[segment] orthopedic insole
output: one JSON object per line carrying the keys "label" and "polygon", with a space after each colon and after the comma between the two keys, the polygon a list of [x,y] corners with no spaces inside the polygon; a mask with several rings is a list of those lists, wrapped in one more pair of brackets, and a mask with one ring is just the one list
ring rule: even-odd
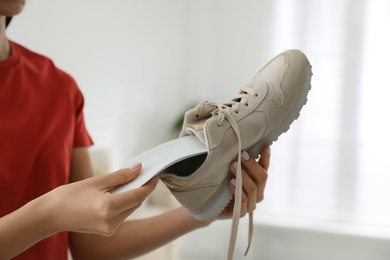
{"label": "orthopedic insole", "polygon": [[[114,193],[118,193],[137,188],[141,186],[161,172],[169,168],[170,171],[176,172],[176,174],[181,175],[186,174],[180,171],[180,169],[188,169],[184,172],[190,173],[196,170],[205,159],[207,155],[207,146],[199,140],[195,135],[188,135],[159,145],[138,155],[131,160],[128,165],[132,165],[138,162],[142,163],[142,170],[138,177],[130,182],[114,189],[109,192]],[[195,168],[192,171],[191,168]]]}

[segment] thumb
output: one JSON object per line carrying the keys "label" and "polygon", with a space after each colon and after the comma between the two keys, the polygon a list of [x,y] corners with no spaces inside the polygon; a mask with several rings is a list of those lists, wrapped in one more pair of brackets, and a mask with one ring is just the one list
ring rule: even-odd
{"label": "thumb", "polygon": [[127,183],[133,180],[138,176],[142,169],[142,164],[138,163],[128,167],[130,168],[121,169],[117,171],[107,174],[100,176],[103,177],[99,181],[99,186],[103,189],[111,189],[116,187]]}

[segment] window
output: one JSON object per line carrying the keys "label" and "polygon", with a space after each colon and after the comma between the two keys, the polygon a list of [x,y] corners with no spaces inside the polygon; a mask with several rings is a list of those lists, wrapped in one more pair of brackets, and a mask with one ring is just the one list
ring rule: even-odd
{"label": "window", "polygon": [[307,105],[302,110],[299,120],[294,122],[289,132],[281,136],[272,148],[271,168],[265,200],[256,213],[259,219],[264,212],[373,225],[385,225],[389,228],[390,210],[390,179],[389,150],[390,144],[389,129],[390,123],[388,118],[390,89],[388,79],[390,35],[387,31],[390,26],[390,2],[385,0],[373,1],[324,0],[320,1],[297,0],[293,1],[278,0],[275,5],[273,25],[274,30],[273,45],[274,52],[292,47],[302,49],[307,55],[313,66],[312,88]]}

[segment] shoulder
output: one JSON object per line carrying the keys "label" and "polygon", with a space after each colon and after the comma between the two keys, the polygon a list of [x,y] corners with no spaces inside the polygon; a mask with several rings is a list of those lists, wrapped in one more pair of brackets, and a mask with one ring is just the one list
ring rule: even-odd
{"label": "shoulder", "polygon": [[53,61],[53,60],[44,55],[40,54],[25,47],[14,42],[11,42],[12,49],[15,51],[20,58],[23,66],[24,71],[30,75],[38,77],[47,84],[43,84],[57,88],[64,88],[76,95],[80,92],[76,82],[72,76],[63,70],[57,67]]}
{"label": "shoulder", "polygon": [[23,67],[26,67],[31,69],[35,72],[39,71],[41,72],[46,69],[54,66],[54,65],[53,61],[49,58],[43,55],[29,49],[25,47],[14,42],[11,42],[11,46],[13,54],[14,53],[18,56],[22,63]]}
{"label": "shoulder", "polygon": [[48,74],[51,76],[59,77],[70,82],[74,82],[73,78],[67,73],[60,69],[54,64],[53,60],[44,55],[40,54],[25,47],[15,42],[11,42],[12,51],[15,51],[20,58],[23,63],[23,65],[34,72],[36,72],[39,74]]}

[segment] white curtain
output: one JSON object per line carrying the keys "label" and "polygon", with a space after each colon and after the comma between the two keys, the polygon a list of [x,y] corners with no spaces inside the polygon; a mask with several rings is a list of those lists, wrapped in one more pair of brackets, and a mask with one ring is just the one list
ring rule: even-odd
{"label": "white curtain", "polygon": [[388,48],[390,44],[390,1],[382,0],[371,1],[357,0],[323,0],[319,1],[301,0],[287,1],[279,0],[275,2],[273,28],[273,47],[275,51],[292,47],[302,49],[307,55],[313,66],[312,88],[307,105],[301,110],[301,116],[291,127],[290,131],[281,137],[272,147],[271,166],[265,200],[256,212],[258,218],[265,213],[339,221],[390,227],[390,179],[389,150],[390,144],[389,129],[390,95],[389,68],[390,54]]}

